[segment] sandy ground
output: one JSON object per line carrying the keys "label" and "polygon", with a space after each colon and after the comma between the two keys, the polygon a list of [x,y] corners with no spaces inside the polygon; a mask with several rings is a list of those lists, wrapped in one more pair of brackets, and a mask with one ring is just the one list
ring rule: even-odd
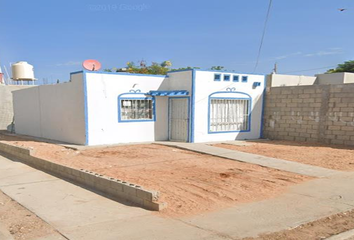
{"label": "sandy ground", "polygon": [[17,240],[25,240],[36,239],[50,235],[55,233],[55,230],[48,224],[31,212],[17,203],[2,192],[0,190],[0,219],[1,225],[5,226],[8,230],[13,236]]}
{"label": "sandy ground", "polygon": [[333,235],[336,235],[349,230],[354,229],[354,210],[353,210],[337,214],[324,218],[308,223],[304,224],[292,229],[284,230],[279,232],[267,234],[263,234],[256,238],[245,238],[242,240],[285,240],[283,239],[292,240],[319,240],[327,238]]}
{"label": "sandy ground", "polygon": [[334,145],[327,145],[315,143],[286,141],[264,141],[262,142],[247,142],[251,145],[243,146],[239,146],[227,144],[217,144],[213,146],[255,154],[276,158],[308,164],[322,167],[337,170],[350,171],[354,171],[354,147],[350,147]]}
{"label": "sandy ground", "polygon": [[80,169],[85,169],[140,185],[147,189],[160,191],[160,201],[167,202],[168,208],[162,212],[163,215],[174,216],[181,216],[192,215],[228,207],[240,203],[251,202],[274,197],[286,191],[289,186],[312,178],[263,167],[191,152],[170,147],[155,145],[131,145],[91,149],[79,151],[48,143],[32,141],[1,135],[0,140],[9,143],[28,148],[33,148],[36,156],[61,164]]}

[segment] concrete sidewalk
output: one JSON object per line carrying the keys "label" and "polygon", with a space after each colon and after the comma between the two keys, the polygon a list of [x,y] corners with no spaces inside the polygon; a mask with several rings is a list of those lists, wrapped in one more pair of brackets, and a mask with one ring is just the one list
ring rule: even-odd
{"label": "concrete sidewalk", "polygon": [[296,162],[273,158],[232,150],[212,146],[202,143],[195,143],[167,142],[156,142],[156,144],[177,147],[183,149],[206,154],[238,161],[254,164],[276,169],[314,177],[326,177],[342,173],[339,171],[333,170],[315,166],[300,163]]}
{"label": "concrete sidewalk", "polygon": [[47,222],[68,239],[103,240],[110,239],[114,240],[119,239],[132,240],[143,239],[147,240],[182,239],[201,239],[205,240],[228,239],[237,239],[250,236],[256,236],[261,233],[272,232],[294,227],[300,224],[333,214],[354,208],[354,193],[352,189],[354,182],[354,174],[348,173],[310,181],[290,188],[288,192],[276,198],[240,205],[214,212],[191,217],[177,218],[160,217],[158,213],[153,213],[149,211],[115,202],[84,189],[19,163],[0,156],[0,189],[12,198]]}

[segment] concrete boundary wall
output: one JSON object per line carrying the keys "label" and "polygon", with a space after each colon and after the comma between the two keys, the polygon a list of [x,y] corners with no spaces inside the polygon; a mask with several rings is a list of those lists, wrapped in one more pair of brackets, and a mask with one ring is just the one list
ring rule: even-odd
{"label": "concrete boundary wall", "polygon": [[19,160],[24,163],[39,170],[43,171],[60,178],[69,180],[90,190],[91,189],[100,194],[107,196],[112,199],[118,201],[127,201],[137,206],[150,210],[159,211],[167,207],[166,203],[162,203],[158,202],[160,192],[142,189],[142,187],[122,180],[109,177],[90,171],[82,169],[78,170],[42,159],[32,156],[32,150],[3,143],[0,143],[0,153],[4,153],[4,154]]}
{"label": "concrete boundary wall", "polygon": [[335,84],[331,85],[319,85],[303,86],[281,87],[267,87],[264,115],[263,137],[271,139],[279,140],[302,141],[354,146],[354,84]]}

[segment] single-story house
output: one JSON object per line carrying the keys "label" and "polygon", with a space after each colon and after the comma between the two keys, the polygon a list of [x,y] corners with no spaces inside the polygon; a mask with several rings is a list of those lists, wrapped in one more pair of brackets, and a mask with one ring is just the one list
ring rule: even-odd
{"label": "single-story house", "polygon": [[169,72],[166,76],[156,75],[133,74],[121,72],[114,73],[108,72],[86,71],[72,72],[70,82],[53,85],[43,85],[13,92],[14,104],[15,128],[16,133],[82,145],[96,145],[138,142],[165,141],[200,142],[220,141],[242,139],[257,139],[261,137],[263,100],[265,85],[265,76],[239,73],[192,69],[186,70]]}

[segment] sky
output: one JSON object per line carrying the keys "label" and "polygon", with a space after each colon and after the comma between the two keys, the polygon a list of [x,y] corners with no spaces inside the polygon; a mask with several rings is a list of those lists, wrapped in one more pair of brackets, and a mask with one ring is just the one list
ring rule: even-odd
{"label": "sky", "polygon": [[[0,0],[0,8],[2,20],[0,38],[0,65],[10,70],[10,64],[19,61],[26,61],[35,66],[35,77],[42,83],[44,78],[50,83],[66,81],[70,78],[70,72],[82,70],[82,62],[86,59],[96,59],[102,63],[102,68],[124,67],[128,61],[138,62],[143,59],[148,63],[170,60],[175,68],[190,66],[205,69],[215,66],[224,66],[226,70],[244,73],[269,74],[277,62],[278,73],[308,75],[322,73],[338,64],[348,60],[354,60],[354,0],[273,0],[272,6],[258,66],[255,72],[255,66],[268,6],[270,0],[221,0],[217,1],[183,0],[176,1],[148,0],[99,0],[59,0]],[[342,13],[338,8],[347,8]]]}

